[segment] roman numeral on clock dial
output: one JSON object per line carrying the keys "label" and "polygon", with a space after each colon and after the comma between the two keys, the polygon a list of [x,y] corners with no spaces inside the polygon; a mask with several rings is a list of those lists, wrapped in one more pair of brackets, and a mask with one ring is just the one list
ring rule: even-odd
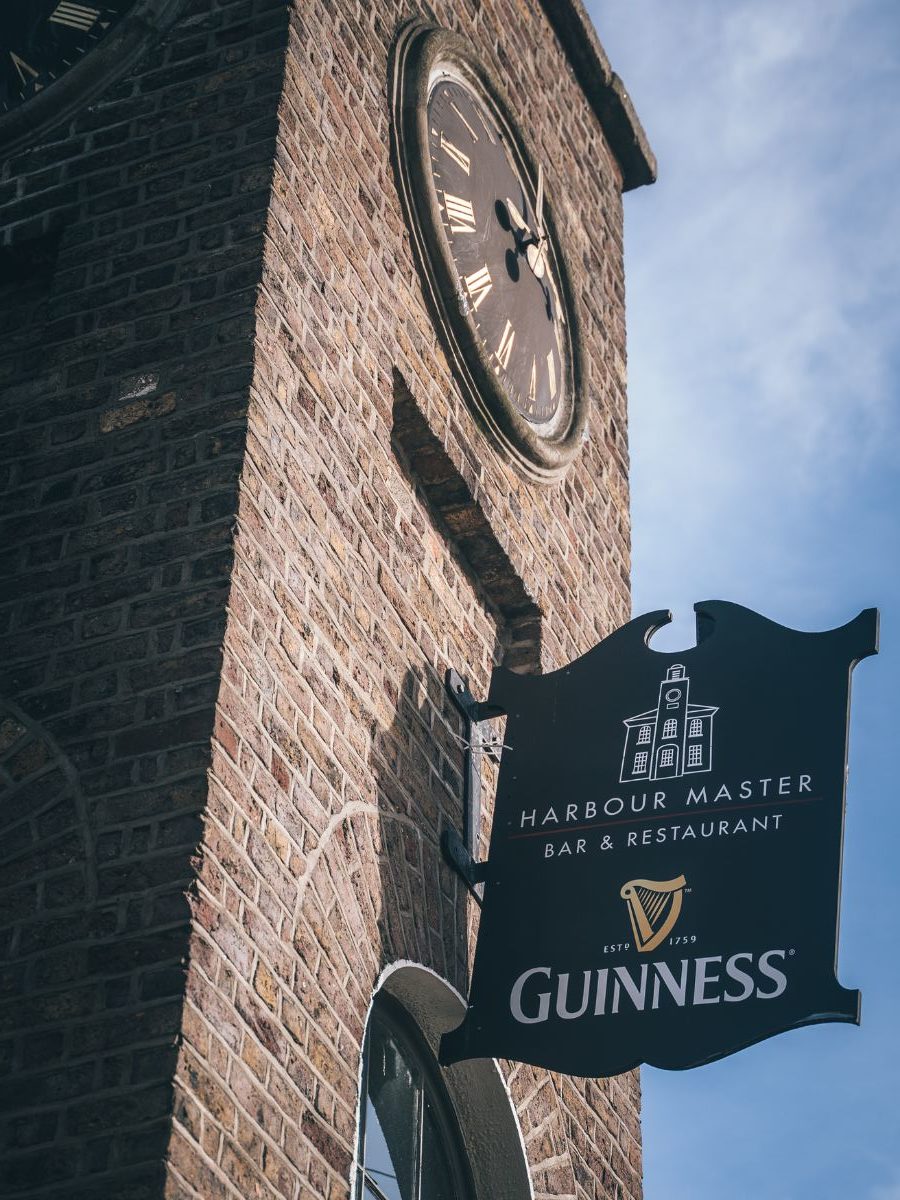
{"label": "roman numeral on clock dial", "polygon": [[[18,107],[29,104],[35,95],[50,87],[71,70],[91,87],[91,76],[81,73],[81,65],[120,22],[128,16],[140,0],[99,0],[95,3],[79,0],[0,0],[0,117]],[[110,63],[112,73],[117,70],[115,63]],[[126,35],[126,46],[132,44]]]}
{"label": "roman numeral on clock dial", "polygon": [[90,30],[100,16],[99,9],[66,0],[63,0],[51,14],[48,20],[52,23],[63,25],[83,31]]}
{"label": "roman numeral on clock dial", "polygon": [[451,232],[475,233],[476,229],[475,218],[472,203],[466,199],[454,196],[444,191],[443,195],[445,208],[450,224]]}
{"label": "roman numeral on clock dial", "polygon": [[451,142],[445,138],[443,131],[441,131],[440,138],[440,147],[468,176],[470,172],[470,160],[469,156],[459,149]]}
{"label": "roman numeral on clock dial", "polygon": [[32,78],[37,77],[38,72],[33,69],[32,67],[13,51],[9,51],[12,62],[23,83],[26,82],[26,74]]}
{"label": "roman numeral on clock dial", "polygon": [[464,284],[472,302],[472,306],[476,311],[492,288],[492,281],[488,267],[486,265],[471,274],[464,277]]}
{"label": "roman numeral on clock dial", "polygon": [[513,347],[515,336],[515,331],[512,326],[511,322],[507,320],[502,334],[499,346],[496,352],[497,361],[504,370],[508,369]]}

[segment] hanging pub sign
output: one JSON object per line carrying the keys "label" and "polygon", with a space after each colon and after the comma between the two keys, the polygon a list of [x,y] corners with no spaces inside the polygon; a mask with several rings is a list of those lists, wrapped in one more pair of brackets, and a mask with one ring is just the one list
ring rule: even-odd
{"label": "hanging pub sign", "polygon": [[463,1025],[444,1036],[440,1054],[444,1064],[475,1057],[504,1057],[578,1076],[611,1076],[646,1062],[665,1069],[694,1067],[791,1028],[826,1021],[858,1023],[860,994],[837,983],[836,969],[850,674],[856,662],[877,652],[877,610],[866,610],[844,627],[821,633],[794,632],[734,603],[697,604],[698,645],[677,654],[650,650],[649,636],[672,617],[661,611],[634,619],[569,666],[541,677],[494,671],[488,702],[508,714],[469,1002]]}

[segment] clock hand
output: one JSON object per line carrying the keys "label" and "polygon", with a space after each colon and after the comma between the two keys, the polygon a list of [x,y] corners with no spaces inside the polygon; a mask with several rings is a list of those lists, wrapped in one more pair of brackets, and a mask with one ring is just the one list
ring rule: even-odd
{"label": "clock hand", "polygon": [[[517,249],[525,252],[528,264],[535,276],[539,279],[544,275],[544,248],[547,241],[542,234],[538,236],[534,234],[514,203],[511,199],[507,198],[505,203],[513,224],[517,227]],[[543,209],[543,168],[539,168],[538,198],[536,208],[538,214]]]}
{"label": "clock hand", "polygon": [[546,238],[541,238],[539,243],[532,243],[526,246],[526,257],[528,264],[536,278],[540,279],[543,277],[545,268],[544,257],[544,253],[546,245]]}
{"label": "clock hand", "polygon": [[544,185],[543,164],[539,163],[538,175],[537,194],[535,208],[535,220],[538,236],[542,241],[544,237],[543,220]]}
{"label": "clock hand", "polygon": [[527,246],[526,255],[529,266],[536,278],[541,279],[545,271],[544,254],[547,240],[543,224],[544,180],[543,165],[539,162],[538,173],[537,193],[535,205],[535,220],[537,235],[531,244]]}
{"label": "clock hand", "polygon": [[[513,201],[507,197],[505,204],[517,233],[517,246],[520,250],[525,246],[536,240],[529,226]],[[520,236],[527,233],[527,237]]]}

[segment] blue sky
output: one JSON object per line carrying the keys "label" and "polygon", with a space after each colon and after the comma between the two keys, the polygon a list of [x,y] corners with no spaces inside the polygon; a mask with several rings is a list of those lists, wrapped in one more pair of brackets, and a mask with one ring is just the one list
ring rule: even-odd
{"label": "blue sky", "polygon": [[645,1200],[900,1200],[900,870],[900,797],[895,786],[900,682],[900,220],[900,4],[893,0],[590,0],[590,12],[611,61],[630,91],[660,163],[659,183],[625,198],[634,541],[634,612],[671,607],[677,621],[653,643],[660,650],[693,644],[692,603],[711,598],[733,599],[796,629],[829,629],[874,604],[882,611],[881,655],[859,665],[854,676],[839,978],[863,993],[863,1027],[828,1025],[788,1033],[716,1064],[681,1074],[644,1069]]}

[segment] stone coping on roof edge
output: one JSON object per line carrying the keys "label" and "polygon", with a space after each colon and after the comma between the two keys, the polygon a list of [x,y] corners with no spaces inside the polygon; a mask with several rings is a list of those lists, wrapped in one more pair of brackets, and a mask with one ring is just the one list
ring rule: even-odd
{"label": "stone coping on roof edge", "polygon": [[541,0],[542,6],[571,64],[577,79],[599,121],[623,174],[622,192],[655,182],[657,176],[657,162],[622,80],[612,69],[592,22],[581,0]]}

